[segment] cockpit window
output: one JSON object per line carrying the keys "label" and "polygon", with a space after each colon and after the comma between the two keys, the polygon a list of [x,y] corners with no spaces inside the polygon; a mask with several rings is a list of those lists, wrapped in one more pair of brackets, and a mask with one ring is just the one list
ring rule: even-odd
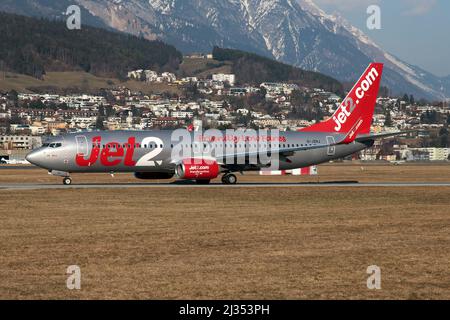
{"label": "cockpit window", "polygon": [[44,147],[49,147],[50,144],[49,143],[45,143],[41,146]]}
{"label": "cockpit window", "polygon": [[51,148],[57,148],[62,147],[62,143],[52,143],[48,146]]}

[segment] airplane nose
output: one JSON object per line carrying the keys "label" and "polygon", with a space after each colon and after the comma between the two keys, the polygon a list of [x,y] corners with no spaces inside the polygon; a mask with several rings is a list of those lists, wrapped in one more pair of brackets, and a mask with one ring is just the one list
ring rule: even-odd
{"label": "airplane nose", "polygon": [[41,159],[41,155],[43,154],[39,151],[41,150],[37,150],[33,151],[26,156],[25,159],[32,164],[35,165],[39,166]]}

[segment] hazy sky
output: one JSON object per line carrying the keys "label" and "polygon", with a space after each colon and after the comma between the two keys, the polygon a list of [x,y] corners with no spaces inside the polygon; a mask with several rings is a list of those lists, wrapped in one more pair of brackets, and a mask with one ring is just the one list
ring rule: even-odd
{"label": "hazy sky", "polygon": [[[439,76],[450,76],[450,0],[313,0],[318,6],[328,13],[337,12],[363,31],[384,49],[407,62],[418,66]],[[381,30],[368,30],[366,24],[368,16],[366,12],[367,7],[372,4],[378,4],[381,9]]]}

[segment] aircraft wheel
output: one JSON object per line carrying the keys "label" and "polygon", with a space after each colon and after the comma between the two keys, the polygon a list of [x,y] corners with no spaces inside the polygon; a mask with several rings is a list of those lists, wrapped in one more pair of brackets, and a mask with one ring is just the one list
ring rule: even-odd
{"label": "aircraft wheel", "polygon": [[206,185],[210,184],[210,180],[196,180],[196,182],[197,184]]}
{"label": "aircraft wheel", "polygon": [[72,183],[72,179],[69,177],[65,177],[63,180],[63,184],[66,185],[71,185]]}
{"label": "aircraft wheel", "polygon": [[233,185],[237,183],[237,177],[233,174],[227,174],[222,177],[222,182],[225,184],[229,184]]}

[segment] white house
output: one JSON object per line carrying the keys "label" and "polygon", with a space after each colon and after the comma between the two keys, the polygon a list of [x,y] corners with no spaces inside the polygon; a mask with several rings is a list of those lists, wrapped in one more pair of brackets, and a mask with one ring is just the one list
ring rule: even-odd
{"label": "white house", "polygon": [[225,74],[219,73],[221,74],[213,74],[212,76],[212,80],[214,81],[223,82],[227,82],[230,86],[234,86],[235,82],[236,79],[235,74]]}

